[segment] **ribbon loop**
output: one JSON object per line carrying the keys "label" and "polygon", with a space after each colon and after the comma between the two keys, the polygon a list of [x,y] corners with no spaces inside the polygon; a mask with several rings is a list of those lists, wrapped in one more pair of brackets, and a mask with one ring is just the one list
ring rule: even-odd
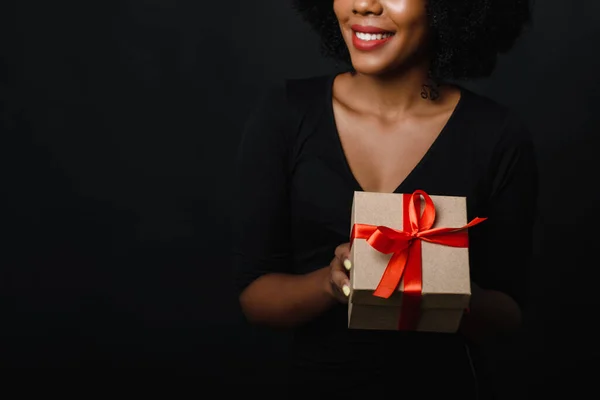
{"label": "ribbon loop", "polygon": [[[434,225],[436,214],[435,207],[432,199],[428,194],[421,190],[416,190],[410,197],[409,206],[409,215],[411,227],[414,232],[420,232],[429,230]],[[421,214],[420,205],[420,199],[421,195],[425,200],[425,206],[423,211]]]}

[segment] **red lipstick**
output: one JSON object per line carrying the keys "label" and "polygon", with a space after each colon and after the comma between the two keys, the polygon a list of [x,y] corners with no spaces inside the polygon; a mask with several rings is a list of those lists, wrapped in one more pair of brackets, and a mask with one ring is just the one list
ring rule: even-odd
{"label": "red lipstick", "polygon": [[[355,48],[360,51],[368,51],[376,49],[384,45],[393,37],[394,33],[377,27],[371,26],[352,25],[351,28],[353,32],[352,42]],[[381,39],[373,38],[372,35],[384,35]]]}

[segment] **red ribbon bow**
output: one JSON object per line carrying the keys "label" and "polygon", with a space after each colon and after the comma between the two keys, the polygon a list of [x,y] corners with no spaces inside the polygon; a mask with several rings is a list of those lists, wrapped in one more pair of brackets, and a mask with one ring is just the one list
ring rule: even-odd
{"label": "red ribbon bow", "polygon": [[[483,222],[487,218],[476,218],[466,225],[459,228],[433,228],[436,213],[434,203],[428,194],[418,189],[412,194],[403,194],[403,230],[398,230],[383,226],[377,226],[361,224],[355,224],[352,229],[350,244],[356,239],[366,239],[371,247],[384,254],[393,254],[373,295],[387,299],[396,291],[400,281],[404,278],[403,298],[399,324],[399,330],[415,330],[419,319],[422,291],[422,265],[421,242],[425,241],[447,246],[464,248],[468,246],[468,236],[467,229]],[[424,212],[420,213],[421,206],[420,201],[421,195],[425,201]]]}

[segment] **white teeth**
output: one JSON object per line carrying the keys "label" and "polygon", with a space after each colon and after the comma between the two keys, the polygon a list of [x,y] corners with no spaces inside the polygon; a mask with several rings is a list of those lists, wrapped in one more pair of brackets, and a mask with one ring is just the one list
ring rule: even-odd
{"label": "white teeth", "polygon": [[355,35],[361,40],[366,41],[379,40],[387,38],[393,35],[392,33],[374,34],[359,32],[355,32]]}

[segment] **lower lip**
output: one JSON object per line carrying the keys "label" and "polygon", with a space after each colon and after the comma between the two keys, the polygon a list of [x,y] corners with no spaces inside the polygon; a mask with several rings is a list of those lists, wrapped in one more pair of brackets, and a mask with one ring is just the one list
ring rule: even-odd
{"label": "lower lip", "polygon": [[353,31],[353,45],[357,50],[364,51],[369,51],[377,49],[384,45],[393,38],[393,35],[385,38],[377,40],[370,40],[368,41],[359,39]]}

